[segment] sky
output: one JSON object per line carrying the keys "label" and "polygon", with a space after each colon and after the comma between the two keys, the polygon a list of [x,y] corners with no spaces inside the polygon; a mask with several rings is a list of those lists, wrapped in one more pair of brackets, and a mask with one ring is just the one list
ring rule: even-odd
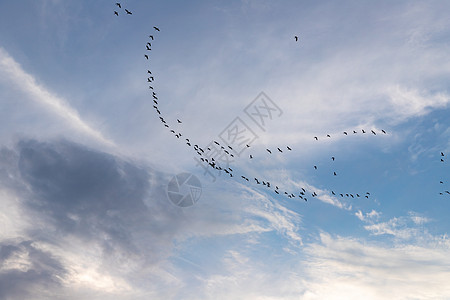
{"label": "sky", "polygon": [[[114,1],[0,0],[0,299],[362,299],[450,299],[450,219],[450,97],[448,84],[450,77],[450,3],[446,1],[152,1],[122,0],[120,9]],[[190,203],[178,204],[179,196],[190,196]],[[200,160],[215,158],[214,168]]]}

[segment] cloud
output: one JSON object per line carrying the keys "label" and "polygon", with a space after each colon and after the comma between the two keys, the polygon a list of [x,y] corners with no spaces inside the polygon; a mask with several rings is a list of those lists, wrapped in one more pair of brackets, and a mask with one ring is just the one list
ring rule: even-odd
{"label": "cloud", "polygon": [[109,146],[114,146],[114,143],[103,136],[101,132],[93,128],[82,119],[76,110],[69,106],[67,101],[55,95],[41,85],[37,83],[35,78],[29,74],[2,48],[0,48],[0,80],[6,83],[14,86],[26,95],[28,99],[35,101],[44,107],[44,108],[53,113],[77,131],[82,133],[95,140]]}
{"label": "cloud", "polygon": [[422,245],[402,244],[395,246],[383,246],[352,238],[340,237],[334,237],[323,232],[320,236],[320,242],[309,244],[305,250],[309,255],[307,273],[309,279],[305,282],[306,290],[302,299],[414,299],[445,299],[450,297],[450,289],[447,283],[450,279],[450,260],[448,254],[450,243],[445,236],[439,239],[443,242],[437,245],[433,239]]}
{"label": "cloud", "polygon": [[[40,276],[42,286],[49,280],[49,293],[70,295],[67,299],[79,299],[92,296],[145,298],[151,295],[172,297],[163,289],[168,285],[177,286],[181,289],[185,278],[178,278],[174,275],[182,271],[169,261],[178,256],[183,259],[174,246],[200,242],[205,239],[215,241],[223,239],[246,240],[252,245],[259,244],[270,231],[281,238],[287,246],[282,251],[293,251],[303,244],[299,233],[300,215],[248,187],[237,185],[232,181],[226,181],[221,187],[224,193],[211,192],[205,187],[204,196],[194,209],[181,209],[173,205],[166,197],[165,185],[170,180],[170,175],[107,153],[65,140],[40,141],[34,140],[21,140],[13,149],[3,148],[0,152],[0,190],[5,197],[1,203],[8,206],[9,213],[2,214],[6,232],[2,232],[0,242],[5,243],[10,239],[18,239],[47,254],[60,269],[55,277]],[[21,276],[29,270],[30,261],[21,258],[29,254],[22,254],[0,269],[6,280],[16,278],[18,283],[26,279]],[[36,297],[47,298],[47,294],[39,292],[34,284],[27,285],[24,281],[23,293],[35,293]],[[33,264],[42,265],[41,260],[42,256],[33,256]],[[2,292],[9,297],[16,291],[7,289]],[[230,247],[216,250],[218,257]],[[148,287],[149,280],[155,283],[155,287]],[[22,275],[14,278],[13,273]]]}

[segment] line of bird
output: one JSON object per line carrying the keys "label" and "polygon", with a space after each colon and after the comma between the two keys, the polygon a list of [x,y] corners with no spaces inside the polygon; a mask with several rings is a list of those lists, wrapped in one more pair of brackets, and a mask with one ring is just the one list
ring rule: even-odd
{"label": "line of bird", "polygon": [[[132,12],[127,9],[124,9],[127,15],[132,15]],[[121,3],[117,3],[119,2],[115,3],[116,6],[121,9],[122,8]],[[116,16],[120,16],[119,15],[118,11],[114,11],[114,13]]]}
{"label": "line of bird", "polygon": [[[445,155],[443,152],[440,152],[440,162],[443,163],[446,161],[444,159]],[[440,196],[441,195],[447,194],[450,195],[450,191],[446,190],[444,191],[439,192]],[[441,184],[444,184],[444,181],[442,180],[441,179],[439,183]]]}
{"label": "line of bird", "polygon": [[[193,144],[189,138],[185,138],[187,145],[192,148],[200,158],[201,161],[207,164],[207,167],[210,167],[215,170],[222,171],[232,177],[233,177],[233,169],[230,167],[222,168],[219,163],[222,159],[216,159],[212,156],[208,156],[204,149],[200,147],[196,144],[192,145]],[[154,90],[153,83],[155,79],[151,70],[147,69],[147,82],[149,85],[149,89],[152,90],[152,100],[154,104],[153,107],[158,115],[161,122],[175,137],[179,139],[183,136],[181,132],[174,130],[167,122],[162,115],[159,106],[157,94]],[[217,146],[219,151],[218,156],[221,158],[225,155],[234,158],[233,149],[229,144],[225,146],[214,140],[213,143]],[[306,188],[302,188],[298,195],[290,192],[284,191],[283,194],[290,198],[298,197],[303,200],[307,201],[306,193],[310,193],[312,197],[316,197],[317,193],[314,191],[307,192]],[[268,181],[261,180],[255,177],[254,179],[256,184],[261,184],[271,189],[271,183]],[[147,51],[151,51],[152,43],[155,39],[155,35],[149,35],[150,41],[147,42],[145,46]],[[341,193],[341,196],[347,195],[349,197],[354,197],[354,194],[359,198],[361,193]],[[272,192],[277,194],[281,194],[279,187],[276,185]],[[242,179],[249,182],[249,178],[241,174]],[[368,191],[363,195],[367,198],[369,198],[370,193]],[[157,32],[161,32],[158,27],[154,26],[153,29]],[[149,61],[149,55],[144,53],[144,57]],[[287,151],[292,151],[291,146],[286,146]],[[212,151],[211,147],[206,147],[207,151]],[[121,9],[120,2],[115,4]],[[178,124],[182,123],[181,119],[177,119]],[[280,152],[284,152],[278,147],[277,150]],[[270,153],[271,153],[271,149],[265,149]],[[333,195],[337,194],[332,190]],[[317,170],[317,165],[313,167]],[[248,144],[245,147],[250,148]],[[332,158],[333,162],[335,159],[333,156]],[[249,158],[253,158],[251,154]],[[336,172],[333,173],[336,177]]]}

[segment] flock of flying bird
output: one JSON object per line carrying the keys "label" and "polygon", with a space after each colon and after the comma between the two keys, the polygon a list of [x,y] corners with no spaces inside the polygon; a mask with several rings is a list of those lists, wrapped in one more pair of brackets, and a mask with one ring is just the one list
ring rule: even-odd
{"label": "flock of flying bird", "polygon": [[[233,149],[230,145],[222,145],[218,142],[214,141],[209,146],[204,149],[193,143],[190,138],[185,138],[186,144],[194,150],[204,164],[204,168],[210,168],[219,172],[223,172],[234,178],[233,169],[228,166],[228,157],[234,158]],[[169,125],[162,115],[158,105],[158,98],[153,85],[155,79],[153,74],[149,68],[147,71],[147,80],[148,86],[152,93],[153,108],[158,115],[159,119],[164,126],[169,129],[174,136],[179,139],[183,136],[181,132],[175,130],[173,126]],[[271,184],[269,181],[259,179],[255,177],[252,181],[254,180],[255,184],[260,185],[261,184],[267,188],[272,189],[275,194],[283,194],[289,198],[293,198],[297,197],[306,201],[308,200],[307,195],[311,195],[311,197],[318,197],[317,191],[307,191],[303,186],[297,194],[286,191],[281,192],[279,186]],[[334,196],[357,198],[362,197],[369,198],[371,192],[340,192],[338,193],[332,190],[331,193]],[[155,35],[151,34],[145,46],[146,51],[151,51],[152,43],[155,39]],[[348,132],[344,131],[342,134],[346,136],[350,133],[357,134],[359,131],[353,130]],[[247,177],[241,174],[240,178],[248,182],[251,180]],[[227,167],[221,167],[220,162],[227,161]],[[156,33],[161,32],[159,28],[155,26],[153,28]],[[441,151],[441,162],[444,162],[444,153]],[[208,155],[208,152],[216,151],[216,155]],[[373,135],[377,135],[376,130],[369,130]],[[286,146],[286,151],[292,151],[291,146]],[[283,153],[283,151],[280,147],[276,147],[278,152]],[[440,192],[440,196],[446,193],[450,195],[448,190],[444,192]],[[149,61],[149,54],[145,53],[144,56]],[[368,131],[361,129],[362,134],[369,133]],[[271,150],[267,148],[266,150],[269,154],[273,154]],[[129,10],[125,9],[126,13],[130,15],[132,14]],[[388,134],[382,128],[381,134]],[[314,140],[318,141],[320,137],[314,136]],[[337,176],[337,172],[333,170],[333,176]],[[122,4],[115,3],[120,9]],[[178,124],[182,123],[181,119],[177,119]],[[331,138],[331,135],[327,133],[326,138]],[[250,154],[248,158],[252,159],[254,155]],[[335,157],[333,155],[330,160],[335,161]],[[319,168],[314,164],[314,171]],[[117,11],[114,11],[114,15],[118,15]],[[298,41],[298,36],[295,36],[295,40]],[[439,183],[443,184],[442,179]],[[250,148],[248,144],[245,147]],[[225,155],[226,159],[222,159]]]}

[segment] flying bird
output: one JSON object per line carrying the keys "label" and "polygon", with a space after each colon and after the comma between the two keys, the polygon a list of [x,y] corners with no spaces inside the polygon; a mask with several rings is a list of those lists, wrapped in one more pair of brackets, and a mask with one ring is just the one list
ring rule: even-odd
{"label": "flying bird", "polygon": [[337,176],[336,172],[334,172],[334,176]]}
{"label": "flying bird", "polygon": [[121,4],[119,3],[114,3],[120,8],[121,8]]}
{"label": "flying bird", "polygon": [[343,134],[347,135],[347,132],[344,131]]}
{"label": "flying bird", "polygon": [[250,156],[249,156],[251,160],[253,157],[251,154]]}
{"label": "flying bird", "polygon": [[279,152],[281,152],[283,151],[279,148],[277,148]]}
{"label": "flying bird", "polygon": [[132,15],[132,12],[128,11],[130,10],[125,9],[125,10],[127,14]]}
{"label": "flying bird", "polygon": [[148,45],[146,45],[146,48],[149,52],[151,49],[151,47],[150,49]]}
{"label": "flying bird", "polygon": [[315,167],[313,168],[317,170],[317,166],[313,166]]}
{"label": "flying bird", "polygon": [[177,121],[178,123],[182,123],[178,118]]}
{"label": "flying bird", "polygon": [[386,131],[384,130],[382,130],[381,129],[382,133],[386,134]]}
{"label": "flying bird", "polygon": [[161,30],[157,27],[155,26],[153,27],[156,31],[160,31]]}
{"label": "flying bird", "polygon": [[298,42],[298,36],[294,36],[296,42],[297,40]]}
{"label": "flying bird", "polygon": [[146,55],[144,55],[147,60],[149,59],[148,55],[144,54]]}
{"label": "flying bird", "polygon": [[270,153],[272,153],[269,149],[265,149]]}
{"label": "flying bird", "polygon": [[333,161],[335,161],[335,157],[333,157],[335,156],[331,157]]}
{"label": "flying bird", "polygon": [[441,156],[444,156],[444,154],[445,153],[441,152]]}
{"label": "flying bird", "polygon": [[318,140],[318,137],[317,136],[313,137],[317,140]]}
{"label": "flying bird", "polygon": [[119,15],[117,11],[114,11],[114,13],[117,17]]}
{"label": "flying bird", "polygon": [[292,149],[288,146],[287,147],[287,148],[290,152]]}
{"label": "flying bird", "polygon": [[376,135],[375,131],[373,130],[370,131],[375,135]]}
{"label": "flying bird", "polygon": [[153,35],[149,35],[149,39],[150,37],[153,41],[154,39]]}
{"label": "flying bird", "polygon": [[362,133],[366,133],[365,132],[362,128]]}

